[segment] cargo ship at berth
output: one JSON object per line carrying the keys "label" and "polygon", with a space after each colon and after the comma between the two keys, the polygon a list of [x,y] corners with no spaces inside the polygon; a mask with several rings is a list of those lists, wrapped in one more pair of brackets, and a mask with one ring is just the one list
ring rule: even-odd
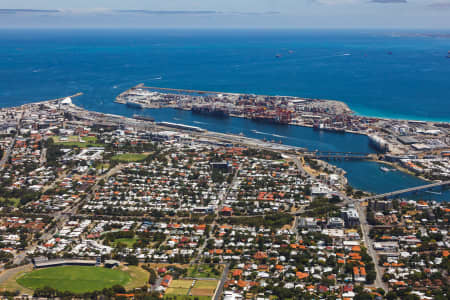
{"label": "cargo ship at berth", "polygon": [[341,133],[345,134],[346,132],[346,130],[342,128],[338,128],[330,127],[323,126],[323,124],[314,124],[313,127],[314,130],[331,131],[329,132]]}
{"label": "cargo ship at berth", "polygon": [[142,104],[130,101],[127,101],[126,104],[129,107],[135,108],[142,109],[144,108]]}
{"label": "cargo ship at berth", "polygon": [[275,116],[257,115],[255,115],[251,117],[251,120],[256,121],[269,123],[282,124],[289,124],[290,120],[288,119],[283,118],[279,118]]}
{"label": "cargo ship at berth", "polygon": [[292,116],[290,111],[285,110],[281,109],[277,109],[276,111],[269,111],[271,112],[264,111],[260,111],[262,110],[252,112],[249,114],[250,118],[254,121],[260,121],[269,123],[282,124],[289,124],[292,120]]}
{"label": "cargo ship at berth", "polygon": [[134,119],[146,121],[154,122],[154,119],[152,117],[148,116],[134,114],[133,117]]}
{"label": "cargo ship at berth", "polygon": [[215,117],[228,118],[229,116],[229,112],[226,110],[222,108],[213,107],[209,106],[193,106],[192,108],[192,112],[198,114],[207,114]]}

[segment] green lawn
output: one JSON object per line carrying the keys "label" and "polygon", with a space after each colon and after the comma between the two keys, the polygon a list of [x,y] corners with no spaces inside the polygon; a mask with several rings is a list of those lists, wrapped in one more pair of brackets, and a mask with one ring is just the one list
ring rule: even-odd
{"label": "green lawn", "polygon": [[101,170],[103,168],[104,171],[109,170],[110,166],[110,164],[108,163],[101,163],[97,165],[96,164],[96,169],[99,170]]}
{"label": "green lawn", "polygon": [[170,287],[165,291],[165,295],[172,295],[174,296],[179,295],[184,296],[182,295],[187,295],[189,289],[187,288],[180,288]]}
{"label": "green lawn", "polygon": [[202,300],[211,300],[212,297],[206,296],[194,296],[180,295],[166,294],[163,299],[168,300],[197,300],[195,299]]}
{"label": "green lawn", "polygon": [[203,289],[212,289],[214,290],[217,286],[218,281],[212,280],[199,280],[195,282],[194,288]]}
{"label": "green lawn", "polygon": [[220,265],[216,265],[215,268],[218,272],[214,272],[214,267],[211,267],[207,264],[203,264],[199,265],[196,265],[188,268],[186,277],[203,278],[219,278],[222,272],[222,266]]}
{"label": "green lawn", "polygon": [[[9,206],[18,207],[20,204],[20,199],[18,198],[8,198],[8,201],[12,203],[13,204]],[[6,199],[5,198],[0,196],[0,202],[5,202]]]}
{"label": "green lawn", "polygon": [[78,266],[62,266],[64,267],[59,267],[40,269],[25,274],[17,279],[18,284],[31,289],[42,288],[46,286],[62,291],[69,291],[75,293],[80,293],[89,292],[106,288],[111,287],[116,284],[124,286],[132,279],[129,274],[123,271],[104,268],[100,267]]}
{"label": "green lawn", "polygon": [[129,290],[142,287],[148,284],[149,276],[150,276],[149,272],[145,270],[138,266],[120,266],[119,269],[129,274],[131,278],[131,281],[125,285],[125,289]]}
{"label": "green lawn", "polygon": [[139,153],[126,153],[122,154],[115,155],[110,159],[123,162],[135,162],[144,160],[148,155],[147,154]]}
{"label": "green lawn", "polygon": [[173,280],[170,285],[171,288],[181,288],[186,289],[190,288],[193,282],[193,280]]}
{"label": "green lawn", "polygon": [[85,137],[81,137],[81,140],[85,142],[80,142],[80,138],[77,136],[72,136],[68,137],[67,141],[65,140],[61,141],[61,137],[57,136],[56,137],[52,137],[55,144],[64,145],[64,146],[73,147],[77,147],[81,148],[88,147],[96,147],[96,146],[100,147],[105,145],[97,143],[97,137],[93,137],[89,136]]}
{"label": "green lawn", "polygon": [[134,244],[137,240],[137,238],[119,238],[114,240],[114,244],[117,245],[118,243],[122,243],[126,245],[128,249],[129,248],[132,248]]}

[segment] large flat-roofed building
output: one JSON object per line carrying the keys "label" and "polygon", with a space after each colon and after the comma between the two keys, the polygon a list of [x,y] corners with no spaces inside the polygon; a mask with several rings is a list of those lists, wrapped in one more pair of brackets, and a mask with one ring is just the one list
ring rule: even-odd
{"label": "large flat-roofed building", "polygon": [[62,266],[68,266],[72,265],[77,266],[93,266],[97,265],[97,261],[95,260],[91,260],[71,259],[56,259],[52,260],[34,261],[34,267],[37,268],[44,268]]}
{"label": "large flat-roofed building", "polygon": [[369,205],[371,209],[375,210],[376,211],[382,211],[391,210],[393,209],[393,205],[392,201],[386,200],[373,200],[375,201],[370,201]]}
{"label": "large flat-roofed building", "polygon": [[397,138],[400,142],[406,145],[411,145],[419,142],[416,138],[409,136],[401,136]]}
{"label": "large flat-roofed building", "polygon": [[359,217],[358,213],[355,208],[349,208],[346,210],[342,211],[342,214],[341,214],[345,222],[346,226],[352,227],[358,225],[359,225]]}

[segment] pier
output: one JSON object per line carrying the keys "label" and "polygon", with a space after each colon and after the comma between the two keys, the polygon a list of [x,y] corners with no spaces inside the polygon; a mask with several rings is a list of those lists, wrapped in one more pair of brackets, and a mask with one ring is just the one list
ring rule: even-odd
{"label": "pier", "polygon": [[420,191],[424,191],[439,187],[443,188],[447,186],[450,186],[450,180],[448,181],[438,182],[430,184],[414,187],[395,191],[382,194],[376,195],[361,199],[360,201],[365,201],[389,198],[401,195]]}

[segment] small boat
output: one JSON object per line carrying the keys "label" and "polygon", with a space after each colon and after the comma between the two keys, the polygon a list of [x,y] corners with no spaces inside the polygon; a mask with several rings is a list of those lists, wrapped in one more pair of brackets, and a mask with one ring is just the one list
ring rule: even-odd
{"label": "small boat", "polygon": [[281,58],[283,56],[280,54],[276,54],[275,57],[277,58]]}
{"label": "small boat", "polygon": [[380,170],[384,172],[387,172],[392,171],[388,168],[384,167],[380,167]]}
{"label": "small boat", "polygon": [[442,193],[440,192],[428,191],[424,191],[427,193],[438,195],[442,195]]}

